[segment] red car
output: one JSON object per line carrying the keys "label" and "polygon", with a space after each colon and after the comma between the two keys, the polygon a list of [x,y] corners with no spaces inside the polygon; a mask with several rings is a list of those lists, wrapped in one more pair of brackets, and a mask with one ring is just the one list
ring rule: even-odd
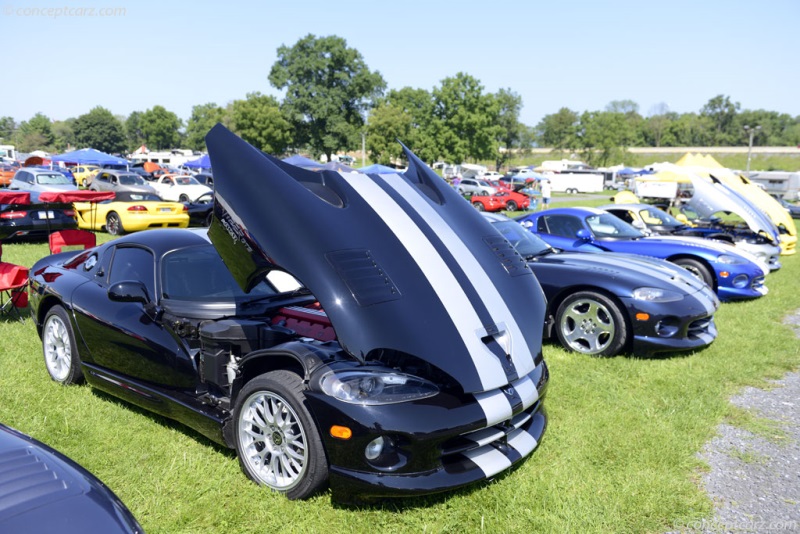
{"label": "red car", "polygon": [[470,200],[475,208],[480,211],[486,211],[490,212],[501,211],[516,211],[519,209],[528,209],[530,205],[530,198],[523,194],[510,191],[500,191],[493,195],[473,195]]}

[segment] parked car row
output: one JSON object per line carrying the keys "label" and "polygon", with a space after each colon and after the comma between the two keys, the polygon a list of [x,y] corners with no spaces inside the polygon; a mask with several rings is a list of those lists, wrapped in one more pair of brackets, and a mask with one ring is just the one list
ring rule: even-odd
{"label": "parked car row", "polygon": [[[551,337],[571,352],[592,356],[702,350],[718,336],[714,318],[721,302],[765,296],[769,264],[730,242],[680,236],[650,237],[610,212],[586,208],[550,209],[513,219],[474,209],[476,201],[487,212],[499,201],[507,212],[525,206],[514,190],[478,183],[469,203],[406,148],[409,169],[403,174],[309,173],[261,152],[217,124],[205,139],[215,171],[214,188],[186,203],[162,202],[150,192],[117,192],[113,200],[75,204],[79,224],[116,233],[134,230],[137,217],[180,216],[208,229],[173,228],[137,232],[89,249],[44,257],[31,268],[30,302],[48,373],[55,382],[66,385],[84,382],[133,404],[181,422],[214,441],[235,450],[244,473],[255,482],[293,498],[307,498],[329,484],[336,500],[351,502],[390,496],[433,493],[487,480],[523,462],[539,446],[548,420],[543,404],[550,376],[541,345]],[[192,184],[168,175],[149,183],[164,192]]]}

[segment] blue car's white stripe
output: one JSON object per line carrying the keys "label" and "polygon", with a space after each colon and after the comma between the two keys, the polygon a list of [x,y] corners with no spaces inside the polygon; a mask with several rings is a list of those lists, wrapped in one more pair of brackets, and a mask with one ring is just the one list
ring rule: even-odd
{"label": "blue car's white stripe", "polygon": [[[424,219],[454,257],[463,270],[497,325],[504,323],[509,330],[511,341],[509,351],[518,376],[527,375],[535,366],[532,355],[524,339],[522,332],[515,319],[496,287],[478,260],[455,231],[407,181],[398,175],[381,175],[382,179],[402,196]],[[478,332],[484,329],[482,325],[473,331]]]}
{"label": "blue car's white stripe", "polygon": [[434,246],[403,209],[367,175],[356,173],[350,173],[344,176],[358,194],[362,196],[398,239],[422,271],[445,308],[472,359],[484,390],[491,390],[504,385],[508,382],[505,371],[496,357],[474,332],[484,327],[474,307]]}

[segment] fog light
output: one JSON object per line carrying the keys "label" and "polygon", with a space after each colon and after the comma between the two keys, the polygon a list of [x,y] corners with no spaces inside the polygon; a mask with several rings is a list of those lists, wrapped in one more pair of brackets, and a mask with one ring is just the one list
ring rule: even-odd
{"label": "fog light", "polygon": [[382,453],[384,448],[385,440],[382,436],[375,439],[368,444],[365,449],[365,455],[368,460],[376,460]]}
{"label": "fog light", "polygon": [[732,284],[734,287],[739,288],[743,288],[747,287],[748,281],[748,276],[745,274],[740,274],[733,279]]}

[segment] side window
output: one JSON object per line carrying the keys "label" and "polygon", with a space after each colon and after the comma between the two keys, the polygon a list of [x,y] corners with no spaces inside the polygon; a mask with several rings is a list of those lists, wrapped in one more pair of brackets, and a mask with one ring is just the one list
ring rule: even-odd
{"label": "side window", "polygon": [[117,247],[112,260],[109,276],[109,284],[112,284],[123,281],[139,281],[143,283],[147,289],[150,298],[156,299],[155,286],[155,280],[154,259],[152,253],[148,250],[136,247]]}
{"label": "side window", "polygon": [[542,216],[544,217],[540,217],[537,221],[537,227],[536,231],[539,233],[550,233],[548,230],[546,222],[547,217]]}
{"label": "side window", "polygon": [[545,216],[548,229],[550,234],[558,236],[571,238],[575,237],[577,231],[582,228],[582,226],[579,219],[573,216],[565,215],[555,215],[553,216]]}
{"label": "side window", "polygon": [[627,223],[632,224],[635,218],[631,212],[627,210],[607,210],[611,213]]}

